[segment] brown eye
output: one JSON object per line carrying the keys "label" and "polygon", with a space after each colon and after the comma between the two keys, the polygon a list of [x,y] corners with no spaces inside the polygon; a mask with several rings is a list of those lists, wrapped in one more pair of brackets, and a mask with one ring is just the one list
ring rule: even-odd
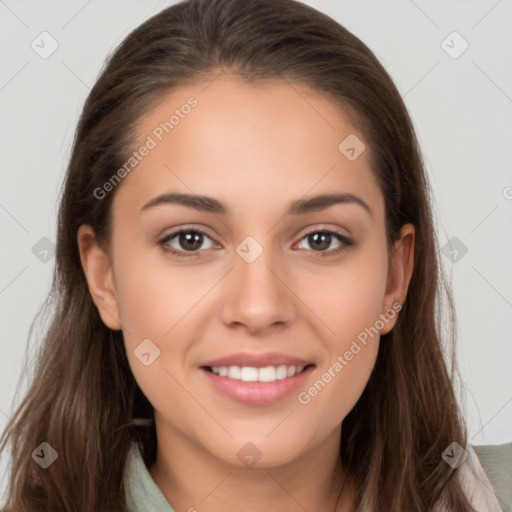
{"label": "brown eye", "polygon": [[[352,246],[353,242],[348,238],[340,233],[328,230],[317,230],[307,234],[300,240],[302,245],[302,240],[306,240],[311,250],[321,256],[328,256],[340,253],[348,246]],[[329,251],[328,250],[331,245],[336,239],[339,243],[339,245],[333,249]]]}
{"label": "brown eye", "polygon": [[[212,247],[202,247],[206,239],[211,240],[211,239],[207,234],[200,230],[186,230],[182,229],[165,236],[165,237],[158,241],[158,244],[165,250],[177,256],[195,256],[202,249],[207,249]],[[185,253],[192,253],[188,255]]]}
{"label": "brown eye", "polygon": [[187,251],[194,251],[200,248],[202,244],[203,240],[203,234],[196,232],[182,232],[177,235],[178,244]]}

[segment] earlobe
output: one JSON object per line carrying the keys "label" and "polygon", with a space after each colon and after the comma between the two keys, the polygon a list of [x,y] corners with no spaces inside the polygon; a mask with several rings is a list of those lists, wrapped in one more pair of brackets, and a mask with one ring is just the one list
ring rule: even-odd
{"label": "earlobe", "polygon": [[[412,275],[414,266],[414,253],[415,231],[413,224],[405,224],[401,230],[401,237],[395,243],[392,250],[389,267],[387,287],[383,305],[384,310],[382,313],[386,314],[387,311],[396,310],[398,305],[402,305],[405,300]],[[394,320],[387,323],[380,334],[387,334],[394,327],[398,315],[393,314]]]}
{"label": "earlobe", "polygon": [[84,271],[91,296],[105,325],[113,330],[121,330],[121,325],[119,311],[110,258],[107,252],[99,245],[93,229],[90,225],[80,225],[78,230],[77,239],[82,267]]}

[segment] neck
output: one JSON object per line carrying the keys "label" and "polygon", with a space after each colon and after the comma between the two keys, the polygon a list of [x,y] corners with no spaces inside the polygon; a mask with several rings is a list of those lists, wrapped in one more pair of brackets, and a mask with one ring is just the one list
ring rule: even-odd
{"label": "neck", "polygon": [[178,511],[218,512],[238,509],[242,503],[243,508],[252,512],[271,512],[315,510],[323,510],[327,512],[348,512],[351,500],[352,484],[340,457],[340,430],[336,430],[316,448],[285,464],[263,468],[254,467],[244,468],[234,467],[208,453],[175,432],[170,435],[160,435],[157,424],[158,449],[155,462],[149,469],[151,476],[173,508]]}

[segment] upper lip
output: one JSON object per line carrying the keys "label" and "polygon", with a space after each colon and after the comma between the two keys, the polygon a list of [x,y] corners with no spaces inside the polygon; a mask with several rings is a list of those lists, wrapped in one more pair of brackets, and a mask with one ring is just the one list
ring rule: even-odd
{"label": "upper lip", "polygon": [[241,353],[236,353],[212,360],[206,362],[200,365],[204,367],[227,367],[231,366],[263,368],[269,366],[279,366],[283,365],[290,366],[302,366],[304,367],[312,363],[303,359],[280,353],[271,352],[258,354],[245,352]]}

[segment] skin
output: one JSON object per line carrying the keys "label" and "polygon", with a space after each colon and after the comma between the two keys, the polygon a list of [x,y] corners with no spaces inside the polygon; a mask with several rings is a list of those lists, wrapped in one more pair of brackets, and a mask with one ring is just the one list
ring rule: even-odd
{"label": "skin", "polygon": [[[116,190],[113,205],[113,233],[109,251],[99,245],[90,226],[81,225],[77,238],[89,289],[104,322],[110,329],[122,329],[130,366],[139,385],[154,407],[159,453],[149,472],[176,511],[252,510],[256,511],[348,510],[356,488],[339,455],[341,423],[360,397],[372,372],[379,347],[377,335],[305,406],[297,401],[297,392],[273,404],[261,406],[242,404],[218,393],[207,381],[198,366],[205,361],[240,351],[259,353],[275,351],[311,360],[316,366],[303,390],[313,385],[361,333],[396,304],[403,304],[413,269],[414,229],[410,223],[402,227],[402,238],[387,252],[384,199],[369,165],[369,147],[354,161],[349,161],[337,148],[350,133],[365,141],[347,113],[325,97],[300,84],[277,82],[253,85],[226,74],[207,84],[186,85],[168,94],[139,124],[138,139],[141,145],[156,127],[193,95],[199,104],[146,156]],[[141,213],[142,206],[160,194],[171,191],[204,195],[218,199],[233,211],[228,215],[200,212],[177,204],[162,204]],[[299,216],[284,215],[289,202],[321,193],[348,192],[359,197],[371,207],[371,215],[357,203],[336,204],[326,209]],[[179,258],[163,251],[157,240],[183,227],[203,229],[207,234],[194,257]],[[322,257],[306,234],[335,229],[355,242],[337,255]],[[160,356],[147,367],[134,356],[135,348],[147,337],[160,348]],[[264,250],[256,260],[248,264],[235,250],[248,235],[254,238]],[[236,455],[250,441],[262,456],[254,467],[246,467]],[[332,252],[343,244],[334,237],[320,250]],[[176,236],[167,246],[186,252]],[[381,335],[392,330],[397,315],[380,330]],[[343,477],[346,485],[335,507]]]}

